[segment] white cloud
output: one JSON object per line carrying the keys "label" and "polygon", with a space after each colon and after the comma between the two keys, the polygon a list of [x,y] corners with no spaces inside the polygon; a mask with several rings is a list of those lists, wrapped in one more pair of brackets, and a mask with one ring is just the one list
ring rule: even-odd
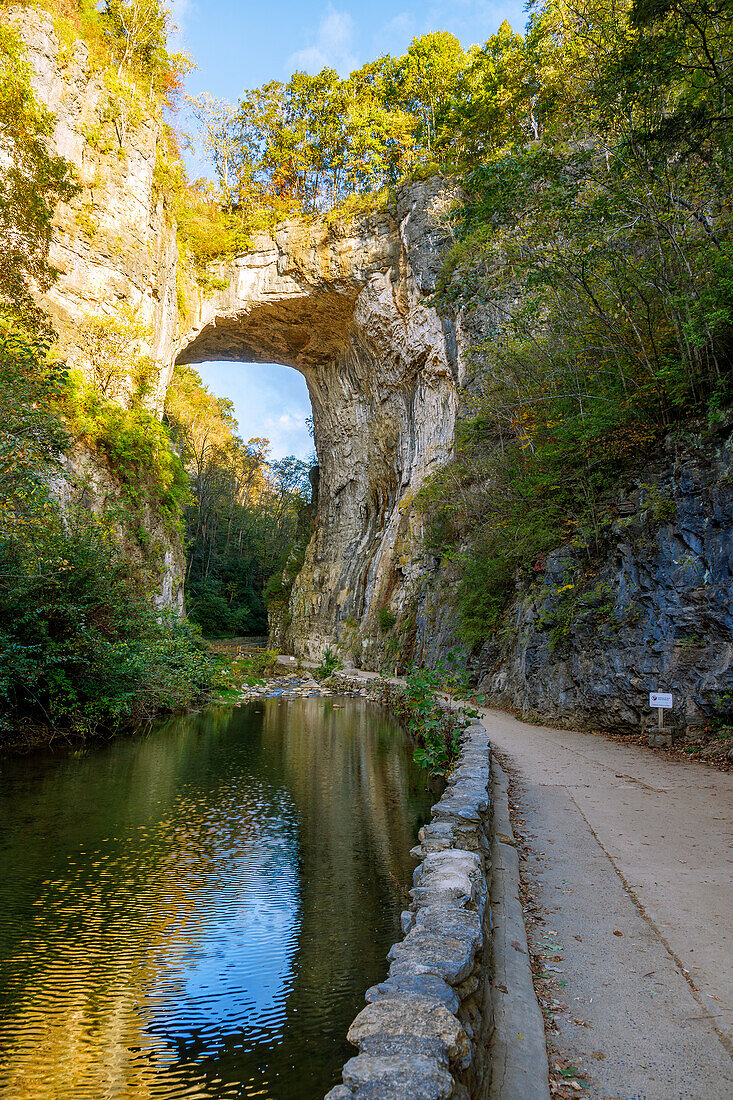
{"label": "white cloud", "polygon": [[336,69],[340,75],[345,76],[358,66],[359,62],[354,51],[354,22],[348,12],[338,11],[329,5],[319,24],[314,43],[291,55],[289,62],[289,67],[315,74],[325,67]]}
{"label": "white cloud", "polygon": [[289,413],[285,413],[276,420],[269,418],[266,425],[273,428],[277,427],[282,433],[293,432],[300,432],[305,426],[305,415],[301,413],[295,414]]}

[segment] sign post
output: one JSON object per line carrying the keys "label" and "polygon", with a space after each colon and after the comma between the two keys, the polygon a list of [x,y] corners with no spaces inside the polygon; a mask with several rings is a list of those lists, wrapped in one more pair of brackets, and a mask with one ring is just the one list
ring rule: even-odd
{"label": "sign post", "polygon": [[652,692],[649,696],[649,703],[650,707],[656,707],[658,712],[658,729],[662,731],[663,727],[664,710],[673,708],[673,697],[672,693],[656,692]]}

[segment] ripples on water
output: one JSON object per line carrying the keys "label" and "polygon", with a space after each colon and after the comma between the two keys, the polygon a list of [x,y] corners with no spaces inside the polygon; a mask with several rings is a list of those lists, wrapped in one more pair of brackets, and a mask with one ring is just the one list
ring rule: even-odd
{"label": "ripples on water", "polygon": [[142,1100],[150,1098],[258,1097],[267,1100],[317,1100],[339,1079],[341,1063],[353,1053],[344,1036],[368,986],[386,974],[385,952],[396,937],[411,869],[408,851],[432,801],[400,730],[383,711],[357,701],[335,710],[331,700],[307,699],[218,709],[165,724],[149,734],[71,756],[4,761],[0,777],[0,1096],[4,1100]]}

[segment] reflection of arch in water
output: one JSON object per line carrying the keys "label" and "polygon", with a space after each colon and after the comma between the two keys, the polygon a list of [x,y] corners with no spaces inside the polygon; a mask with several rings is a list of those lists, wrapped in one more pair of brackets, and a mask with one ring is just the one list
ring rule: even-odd
{"label": "reflection of arch in water", "polygon": [[[385,957],[402,902],[392,890],[391,872],[406,881],[414,826],[429,802],[400,730],[373,707],[356,703],[341,711],[317,698],[296,704],[285,726],[288,704],[262,703],[263,715],[227,707],[173,721],[147,738],[118,741],[79,760],[51,761],[0,806],[4,819],[18,823],[0,862],[6,889],[12,881],[9,869],[23,869],[18,936],[10,951],[17,964],[5,968],[3,1038],[11,1056],[10,1069],[3,1067],[0,1097],[127,1096],[148,1100],[173,1062],[172,1079],[186,1084],[186,1096],[215,1095],[197,1084],[208,1075],[229,1083],[252,1079],[241,1094],[262,1095],[271,1073],[285,1072],[294,1054],[318,1062],[312,1073],[330,1073],[346,1056],[345,1034],[366,986],[386,971]],[[222,945],[235,936],[235,962],[254,944],[268,960],[269,979],[259,992],[215,955],[217,931]],[[249,860],[251,893],[265,892],[265,906],[248,905],[239,870]],[[209,958],[202,964],[191,950],[200,931],[209,938]],[[341,1045],[329,1063],[319,1033],[328,1031]],[[34,929],[22,924],[29,907],[38,913]],[[265,1017],[258,1033],[249,1027],[257,1010]],[[199,997],[209,976],[213,1001]],[[248,939],[247,920],[264,918]],[[311,1010],[314,999],[323,1009],[315,1021]],[[312,1031],[301,1035],[306,1017]]]}

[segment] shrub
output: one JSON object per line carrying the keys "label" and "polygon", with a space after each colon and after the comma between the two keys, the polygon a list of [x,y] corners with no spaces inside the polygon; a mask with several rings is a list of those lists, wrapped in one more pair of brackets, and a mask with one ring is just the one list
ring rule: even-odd
{"label": "shrub", "polygon": [[389,633],[396,623],[396,617],[388,608],[384,607],[378,611],[378,622],[380,631],[384,634]]}
{"label": "shrub", "polygon": [[446,774],[457,756],[459,744],[455,713],[447,711],[440,706],[438,695],[443,685],[440,671],[432,669],[413,668],[407,677],[404,692],[405,720],[416,741],[414,757],[417,762],[439,774]]}
{"label": "shrub", "polygon": [[343,667],[343,663],[336,653],[329,646],[324,649],[320,665],[313,671],[318,680],[326,679],[339,669]]}
{"label": "shrub", "polygon": [[105,729],[186,707],[205,695],[215,667],[193,626],[171,613],[154,608],[151,596],[124,560],[103,520],[80,510],[62,515],[52,500],[47,499],[27,521],[22,539],[6,531],[0,539],[0,693],[6,715],[2,727],[6,731],[26,719],[52,728],[83,733]]}

